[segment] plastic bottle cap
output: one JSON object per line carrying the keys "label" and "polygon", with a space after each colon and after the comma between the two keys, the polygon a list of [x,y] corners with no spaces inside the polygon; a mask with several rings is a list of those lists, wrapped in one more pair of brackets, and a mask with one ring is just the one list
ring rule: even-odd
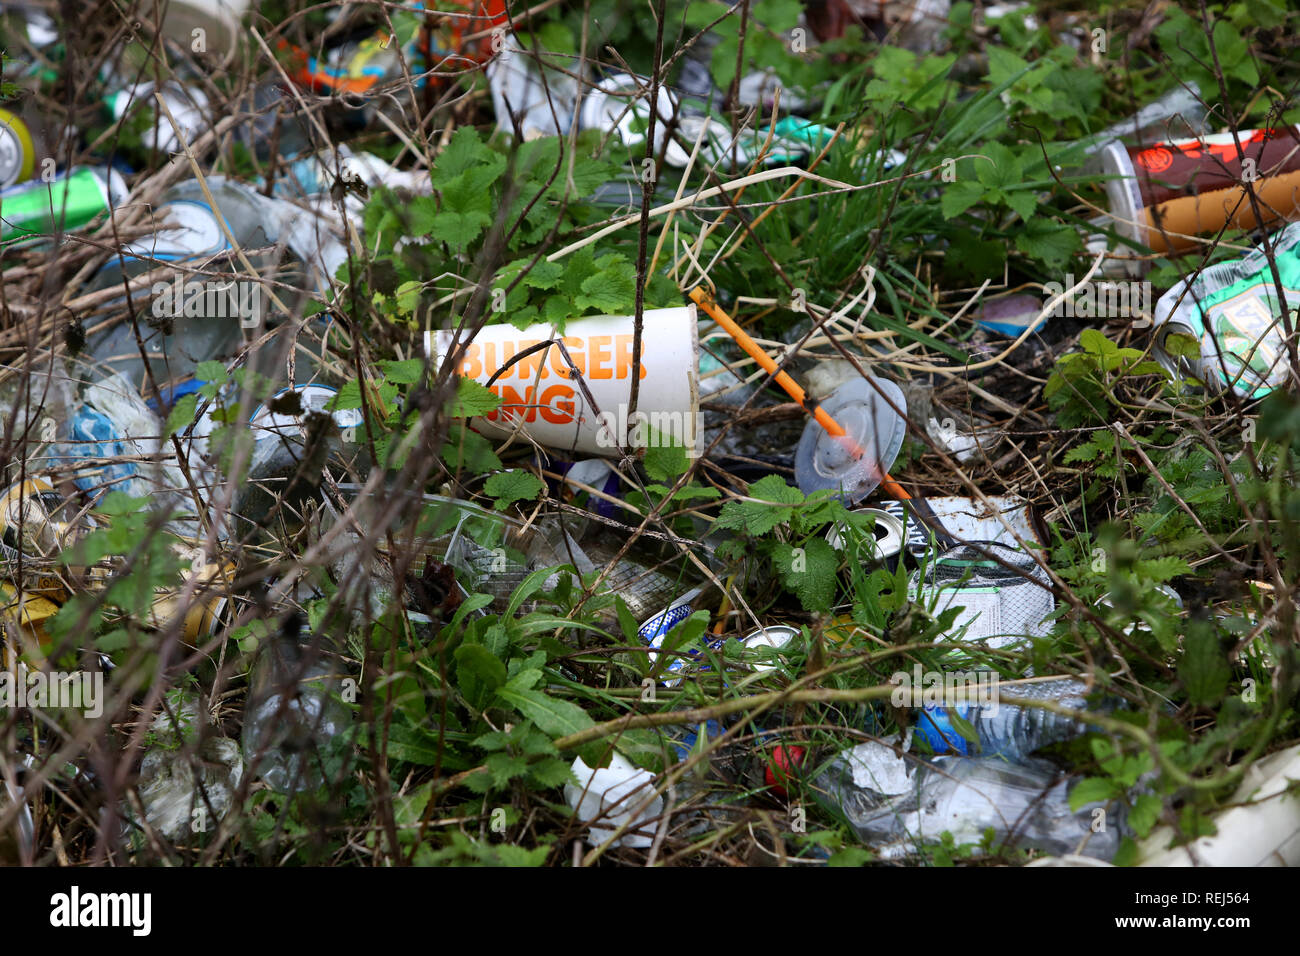
{"label": "plastic bottle cap", "polygon": [[[906,431],[906,421],[891,404],[906,413],[906,401],[900,388],[892,382],[872,377],[872,379],[855,379],[841,386],[821,406],[846,432],[847,439],[830,435],[815,419],[807,424],[797,448],[795,459],[795,473],[798,486],[805,494],[824,489],[840,492],[853,503],[864,498],[879,485],[898,454]],[[855,457],[855,447],[862,450],[861,457]]]}

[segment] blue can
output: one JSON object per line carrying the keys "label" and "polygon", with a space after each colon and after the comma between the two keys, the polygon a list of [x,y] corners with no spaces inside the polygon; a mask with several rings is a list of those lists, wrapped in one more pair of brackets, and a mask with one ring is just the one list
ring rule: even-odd
{"label": "blue can", "polygon": [[[690,616],[695,610],[689,602],[690,598],[683,598],[679,603],[671,605],[645,621],[638,627],[638,636],[656,650],[662,646],[664,640],[672,629]],[[667,665],[667,670],[672,673],[678,673],[684,670],[690,662],[686,657],[676,657]],[[721,650],[725,643],[725,638],[713,637],[707,641],[707,648],[716,652]],[[699,650],[692,650],[688,653],[691,659],[697,659],[701,656]],[[673,686],[679,682],[680,678],[663,681],[666,686]],[[652,653],[651,657],[652,661],[658,656]]]}

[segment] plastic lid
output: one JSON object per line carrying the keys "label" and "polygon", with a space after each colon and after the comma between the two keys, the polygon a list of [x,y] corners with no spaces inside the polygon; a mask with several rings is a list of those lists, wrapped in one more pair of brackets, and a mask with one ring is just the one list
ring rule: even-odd
{"label": "plastic lid", "polygon": [[906,413],[906,401],[900,388],[891,381],[873,378],[852,380],[835,391],[821,406],[847,433],[846,438],[833,437],[814,420],[806,426],[796,451],[795,472],[798,487],[806,494],[823,489],[838,491],[853,503],[863,499],[879,485],[898,454],[906,431],[906,420],[895,408]]}

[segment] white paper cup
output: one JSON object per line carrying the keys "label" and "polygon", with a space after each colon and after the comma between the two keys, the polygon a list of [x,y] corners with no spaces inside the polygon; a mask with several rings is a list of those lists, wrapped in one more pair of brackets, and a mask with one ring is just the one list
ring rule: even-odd
{"label": "white paper cup", "polygon": [[[490,437],[504,438],[518,430],[537,443],[559,451],[619,457],[622,451],[680,443],[693,458],[702,450],[703,426],[699,410],[698,321],[694,305],[644,312],[639,391],[636,415],[629,414],[634,316],[599,316],[568,320],[562,341],[595,406],[588,399],[558,345],[550,345],[510,364],[516,355],[535,345],[558,339],[553,325],[535,325],[522,330],[507,324],[484,326],[466,347],[462,339],[459,373],[491,388],[503,401],[498,411],[471,421],[473,428]],[[425,337],[440,365],[451,352],[454,332],[444,330]]]}

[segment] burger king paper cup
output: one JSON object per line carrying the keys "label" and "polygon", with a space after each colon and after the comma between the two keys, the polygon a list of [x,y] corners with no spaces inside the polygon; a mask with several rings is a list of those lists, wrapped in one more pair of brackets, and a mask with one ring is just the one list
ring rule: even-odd
{"label": "burger king paper cup", "polygon": [[[692,306],[644,311],[637,409],[630,415],[634,327],[634,316],[599,316],[568,320],[562,337],[552,325],[538,324],[522,330],[507,324],[484,326],[469,343],[457,342],[458,373],[490,388],[502,400],[499,409],[470,423],[485,436],[504,438],[518,431],[539,444],[561,451],[617,457],[624,451],[675,444],[683,445],[693,458],[702,451],[703,427],[699,409],[698,368],[699,349],[696,308]],[[455,332],[442,331],[425,336],[439,365],[451,356]]]}

